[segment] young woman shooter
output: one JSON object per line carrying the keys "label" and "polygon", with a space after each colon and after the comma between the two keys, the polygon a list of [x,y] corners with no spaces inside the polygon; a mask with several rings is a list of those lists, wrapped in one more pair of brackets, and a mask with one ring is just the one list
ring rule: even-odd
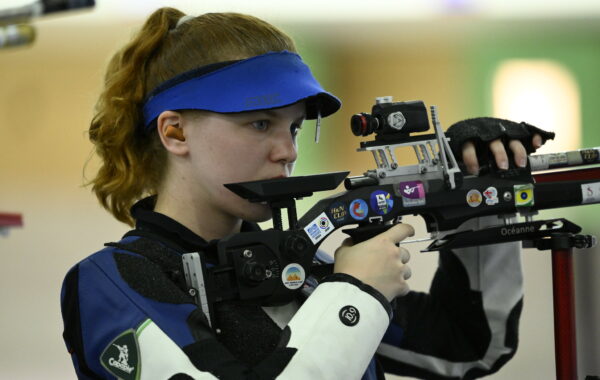
{"label": "young woman shooter", "polygon": [[[61,297],[65,328],[64,337],[79,379],[121,378],[126,379],[383,379],[383,371],[433,378],[471,378],[494,372],[515,353],[522,292],[519,252],[516,243],[444,252],[430,294],[408,292],[409,251],[396,245],[414,232],[411,226],[402,223],[361,244],[346,243],[336,251],[334,273],[309,288],[288,304],[269,306],[235,302],[218,303],[215,311],[219,329],[212,329],[185,289],[180,254],[206,250],[209,241],[240,232],[258,230],[256,223],[272,217],[268,206],[248,202],[226,189],[222,184],[291,176],[298,153],[296,137],[304,120],[328,116],[340,108],[339,99],[322,89],[300,57],[291,39],[280,30],[255,17],[231,13],[215,13],[192,17],[167,7],[154,12],[134,39],[115,55],[109,65],[89,134],[103,163],[92,184],[100,203],[120,221],[136,226],[120,242],[112,244],[75,265],[66,276]],[[503,143],[496,139],[489,145],[499,165],[508,162]],[[463,150],[463,160],[472,172],[477,170],[477,159],[471,142]],[[509,143],[517,162],[526,158],[525,146],[515,140]],[[339,312],[350,305],[357,318],[352,325],[344,324]],[[534,145],[541,146],[541,137],[535,136]],[[396,298],[394,311],[389,303]]]}

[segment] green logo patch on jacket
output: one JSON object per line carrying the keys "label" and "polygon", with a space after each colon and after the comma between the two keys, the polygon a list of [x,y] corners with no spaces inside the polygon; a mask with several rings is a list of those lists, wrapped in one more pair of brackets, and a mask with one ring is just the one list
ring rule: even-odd
{"label": "green logo patch on jacket", "polygon": [[140,358],[139,349],[135,332],[132,328],[124,332],[114,339],[104,350],[100,357],[101,363],[108,371],[119,379],[128,380],[135,380],[139,379],[140,371]]}

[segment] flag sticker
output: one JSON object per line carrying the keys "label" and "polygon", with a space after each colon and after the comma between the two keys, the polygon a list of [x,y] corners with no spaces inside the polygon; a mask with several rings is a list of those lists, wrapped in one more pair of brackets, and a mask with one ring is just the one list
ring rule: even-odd
{"label": "flag sticker", "polygon": [[516,207],[530,207],[534,205],[534,201],[533,184],[526,184],[522,185],[514,185],[514,198]]}

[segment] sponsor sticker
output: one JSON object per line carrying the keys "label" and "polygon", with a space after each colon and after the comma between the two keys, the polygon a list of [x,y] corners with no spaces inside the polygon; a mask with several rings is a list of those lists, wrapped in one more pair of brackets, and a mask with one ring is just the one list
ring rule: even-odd
{"label": "sponsor sticker", "polygon": [[300,288],[303,284],[305,280],[305,273],[304,268],[300,265],[296,263],[290,263],[283,269],[282,274],[282,281],[285,287],[289,289],[294,290]]}
{"label": "sponsor sticker", "polygon": [[467,202],[470,207],[478,207],[482,202],[482,194],[478,190],[474,189],[467,191],[466,200]]}
{"label": "sponsor sticker", "polygon": [[370,198],[370,205],[372,210],[379,215],[384,215],[388,213],[392,210],[393,206],[393,197],[387,192],[382,190],[378,190],[371,193]]}
{"label": "sponsor sticker", "polygon": [[535,168],[535,170],[545,170],[551,168],[563,166],[568,164],[568,157],[566,153],[550,153],[552,154],[534,155],[529,157],[532,169]]}
{"label": "sponsor sticker", "polygon": [[368,213],[368,206],[366,202],[364,200],[360,199],[356,199],[351,202],[349,207],[350,215],[352,218],[358,221],[363,220],[367,217]]}
{"label": "sponsor sticker", "polygon": [[548,160],[550,166],[553,166],[564,165],[568,164],[568,158],[567,154],[563,152],[564,153],[558,153],[550,154]]}
{"label": "sponsor sticker", "polygon": [[581,157],[583,162],[586,163],[594,163],[598,162],[599,154],[597,149],[591,148],[593,149],[586,149],[580,150]]}
{"label": "sponsor sticker", "polygon": [[529,207],[534,205],[533,184],[526,184],[522,185],[513,185],[514,191],[514,198],[516,207]]}
{"label": "sponsor sticker", "polygon": [[334,228],[334,227],[330,220],[324,212],[323,212],[303,229],[314,244],[316,244],[328,235]]}
{"label": "sponsor sticker", "polygon": [[100,360],[105,369],[118,378],[126,380],[134,380],[138,378],[140,373],[140,360],[139,349],[135,332],[133,329],[129,329],[118,336],[105,348],[100,357]]}
{"label": "sponsor sticker", "polygon": [[581,184],[582,198],[582,204],[591,203],[596,203],[600,202],[600,182],[594,182],[596,183]]}
{"label": "sponsor sticker", "polygon": [[410,207],[421,206],[426,204],[425,193],[424,187],[422,181],[411,181],[407,182],[403,182],[399,183],[398,187],[398,191],[402,197],[402,202],[404,207]]}
{"label": "sponsor sticker", "polygon": [[345,325],[350,327],[354,326],[358,323],[360,318],[360,314],[357,308],[350,305],[348,305],[341,308],[339,314],[340,321]]}
{"label": "sponsor sticker", "polygon": [[485,197],[485,203],[488,205],[494,205],[498,203],[499,203],[498,194],[498,190],[494,187],[489,187],[483,192],[483,196]]}
{"label": "sponsor sticker", "polygon": [[329,210],[329,214],[334,223],[338,224],[342,224],[348,219],[348,215],[349,215],[348,209],[344,203],[340,202],[337,202],[332,205],[331,206]]}

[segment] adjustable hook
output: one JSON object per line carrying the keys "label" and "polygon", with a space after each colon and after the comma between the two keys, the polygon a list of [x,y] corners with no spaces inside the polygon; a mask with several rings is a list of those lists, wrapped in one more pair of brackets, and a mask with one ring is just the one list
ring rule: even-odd
{"label": "adjustable hook", "polygon": [[320,106],[317,110],[316,128],[315,133],[315,143],[318,143],[319,141],[320,135],[321,119],[321,115]]}

